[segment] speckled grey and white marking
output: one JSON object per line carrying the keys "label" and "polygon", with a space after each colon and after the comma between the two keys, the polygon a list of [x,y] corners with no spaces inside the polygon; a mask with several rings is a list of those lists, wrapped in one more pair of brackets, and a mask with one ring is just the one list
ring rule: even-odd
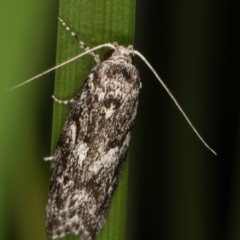
{"label": "speckled grey and white marking", "polygon": [[120,46],[113,50],[109,50],[108,55],[108,59],[98,64],[94,67],[74,100],[68,117],[65,124],[52,161],[50,190],[47,208],[47,233],[49,237],[54,238],[62,237],[69,233],[80,235],[83,240],[94,240],[103,226],[109,206],[113,192],[116,187],[129,144],[130,139],[138,104],[138,96],[141,85],[139,74],[137,70],[132,64],[132,49]]}

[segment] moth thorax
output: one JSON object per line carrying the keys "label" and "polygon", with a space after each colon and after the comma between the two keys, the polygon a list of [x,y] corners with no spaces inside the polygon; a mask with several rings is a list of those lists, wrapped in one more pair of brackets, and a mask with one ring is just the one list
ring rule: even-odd
{"label": "moth thorax", "polygon": [[115,49],[112,49],[106,52],[104,58],[105,60],[110,59],[108,60],[113,60],[118,61],[118,62],[122,60],[124,62],[132,64],[133,53],[132,49],[121,46],[119,46]]}

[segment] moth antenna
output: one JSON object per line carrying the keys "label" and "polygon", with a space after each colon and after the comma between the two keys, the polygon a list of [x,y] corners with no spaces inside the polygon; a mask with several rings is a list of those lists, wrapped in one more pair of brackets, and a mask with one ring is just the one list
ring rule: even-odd
{"label": "moth antenna", "polygon": [[37,75],[27,80],[22,83],[15,86],[7,90],[8,91],[10,91],[28,83],[46,74],[63,66],[79,58],[92,52],[93,51],[97,50],[104,47],[108,47],[114,49],[116,48],[113,44],[107,43],[95,47],[88,50],[62,63],[58,64],[55,66]]}
{"label": "moth antenna", "polygon": [[134,54],[138,55],[149,68],[154,74],[166,91],[172,99],[175,104],[186,120],[192,129],[205,146],[214,154],[217,155],[217,154],[204,140],[193,125],[181,107],[175,98],[166,85],[158,75],[157,73],[151,65],[143,55],[139,52],[135,50],[134,49]]}
{"label": "moth antenna", "polygon": [[[90,49],[90,47],[82,41],[80,39],[78,35],[73,31],[72,30],[59,16],[58,19],[65,29],[69,32],[70,32],[71,36],[73,36],[78,42],[81,48],[85,50],[83,51],[86,51]],[[93,51],[89,53],[94,57],[95,62],[98,64],[101,62],[99,55],[97,54]]]}

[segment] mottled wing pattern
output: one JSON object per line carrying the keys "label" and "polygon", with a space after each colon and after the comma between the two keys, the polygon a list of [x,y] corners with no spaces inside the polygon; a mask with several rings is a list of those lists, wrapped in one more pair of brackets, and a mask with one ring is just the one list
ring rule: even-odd
{"label": "mottled wing pattern", "polygon": [[47,208],[47,233],[52,238],[62,237],[69,233],[79,235],[85,240],[94,240],[101,229],[104,222],[112,195],[119,178],[130,139],[137,108],[139,90],[141,86],[139,74],[135,67],[130,63],[123,61],[117,62],[113,60],[106,60],[95,67],[76,96],[68,117],[65,124],[52,162],[50,190]]}

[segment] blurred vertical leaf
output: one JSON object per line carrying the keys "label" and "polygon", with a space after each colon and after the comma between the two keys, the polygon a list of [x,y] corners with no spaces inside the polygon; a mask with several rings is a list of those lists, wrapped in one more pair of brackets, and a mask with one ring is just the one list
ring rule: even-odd
{"label": "blurred vertical leaf", "polygon": [[[59,15],[79,36],[88,46],[93,47],[103,43],[112,42],[116,41],[122,45],[126,45],[133,44],[135,13],[135,0],[127,0],[119,1],[115,0],[111,1],[104,0],[100,1],[95,0],[91,1],[85,0],[72,0],[67,2],[62,0],[60,3]],[[56,74],[55,87],[54,93],[57,98],[62,99],[70,99],[75,96],[78,91],[80,86],[87,77],[91,69],[95,64],[92,56],[86,56],[57,70]],[[117,240],[124,239],[125,231],[127,179],[127,164],[125,164],[123,173],[116,191],[114,195],[109,214],[104,229],[100,234],[99,239],[113,239]],[[58,64],[76,55],[80,52],[79,45],[73,37],[59,24],[58,33],[57,60]],[[63,106],[58,104],[54,104],[53,126],[52,135],[52,152],[54,152],[63,125],[69,110],[69,106]],[[73,236],[67,236],[68,240],[74,238]],[[99,51],[100,55],[107,49]]]}
{"label": "blurred vertical leaf", "polygon": [[[0,183],[0,239],[4,239],[27,240],[31,239],[40,240],[45,239],[45,209],[47,193],[47,164],[42,159],[47,150],[47,143],[46,139],[49,134],[50,123],[48,126],[48,111],[51,101],[50,95],[52,82],[51,74],[44,78],[50,81],[38,81],[15,90],[8,92],[5,90],[11,87],[42,71],[53,64],[54,59],[56,28],[56,22],[51,19],[56,19],[57,1],[37,1],[24,0],[20,1],[0,1],[0,27],[1,31],[0,58],[0,79]],[[42,95],[43,91],[46,95]]]}

